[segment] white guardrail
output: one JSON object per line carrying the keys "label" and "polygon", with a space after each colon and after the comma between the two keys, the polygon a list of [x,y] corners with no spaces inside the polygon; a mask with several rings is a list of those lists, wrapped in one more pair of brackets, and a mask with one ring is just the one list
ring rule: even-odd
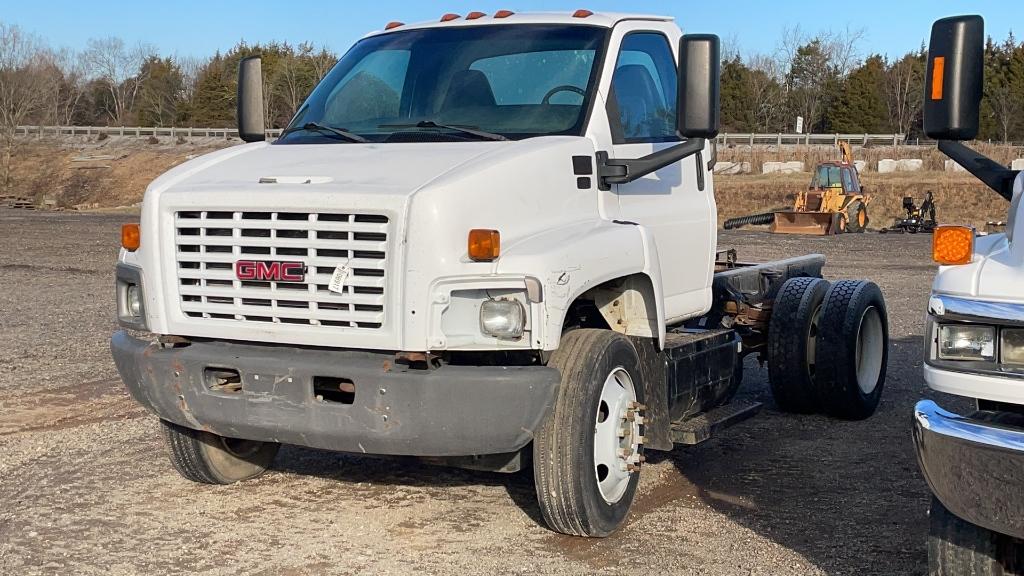
{"label": "white guardrail", "polygon": [[[187,138],[201,137],[229,138],[239,136],[236,128],[155,127],[93,126],[19,126],[16,131],[17,135],[34,136],[90,136],[102,134],[109,136],[134,137],[163,136],[175,138],[179,136]],[[845,141],[855,144],[876,144],[899,145],[905,143],[905,134],[821,134],[751,133],[720,133],[717,137],[718,145],[837,145],[839,141]],[[281,129],[269,129],[266,134],[270,138],[276,138],[281,134]]]}

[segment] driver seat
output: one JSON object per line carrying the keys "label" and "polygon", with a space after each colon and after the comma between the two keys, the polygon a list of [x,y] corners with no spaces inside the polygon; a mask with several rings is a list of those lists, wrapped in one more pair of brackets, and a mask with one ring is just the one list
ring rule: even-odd
{"label": "driver seat", "polygon": [[467,69],[454,73],[442,106],[442,110],[473,107],[492,107],[497,105],[492,88],[485,74],[478,70]]}

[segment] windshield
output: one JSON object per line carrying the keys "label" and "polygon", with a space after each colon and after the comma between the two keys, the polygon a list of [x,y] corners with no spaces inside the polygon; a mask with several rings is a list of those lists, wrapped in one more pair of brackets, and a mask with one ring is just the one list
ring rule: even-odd
{"label": "windshield", "polygon": [[519,139],[544,135],[582,135],[590,101],[607,29],[579,25],[492,25],[472,27],[435,28],[385,34],[361,40],[346,54],[310,95],[277,143],[342,143],[355,141],[323,127],[339,129],[372,142],[477,141],[484,139]]}
{"label": "windshield", "polygon": [[838,166],[826,165],[819,165],[812,181],[811,188],[818,189],[834,187],[842,187],[842,183],[840,173],[840,169]]}

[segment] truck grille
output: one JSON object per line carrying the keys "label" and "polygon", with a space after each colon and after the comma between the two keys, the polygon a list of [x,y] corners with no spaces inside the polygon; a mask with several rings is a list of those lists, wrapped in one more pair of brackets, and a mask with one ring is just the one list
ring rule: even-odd
{"label": "truck grille", "polygon": [[[381,328],[385,321],[387,245],[389,218],[376,214],[284,212],[180,211],[175,213],[175,239],[178,287],[182,312],[188,317],[254,323],[278,323],[374,330]],[[238,260],[302,262],[306,267],[304,282],[242,281],[236,277],[235,264]],[[349,273],[340,293],[327,289],[337,266],[348,266]]]}

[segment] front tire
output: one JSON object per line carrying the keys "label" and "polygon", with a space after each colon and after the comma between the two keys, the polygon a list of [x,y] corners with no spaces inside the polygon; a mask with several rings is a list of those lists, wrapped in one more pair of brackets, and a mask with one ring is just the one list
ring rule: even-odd
{"label": "front tire", "polygon": [[544,520],[551,529],[565,534],[590,537],[606,537],[622,524],[634,499],[643,457],[643,407],[644,395],[639,356],[629,339],[610,330],[578,329],[563,335],[561,343],[548,364],[561,370],[562,379],[556,404],[539,429],[533,443],[533,461],[536,492]]}
{"label": "front tire", "polygon": [[929,516],[929,533],[927,543],[929,576],[1007,576],[1020,573],[1024,568],[1024,546],[1020,541],[964,521],[947,510],[938,499],[933,496]]}
{"label": "front tire", "polygon": [[257,477],[268,469],[279,449],[280,444],[276,443],[234,439],[221,436],[208,432],[189,429],[161,419],[163,434],[172,465],[182,476],[197,483],[214,484],[230,484]]}

